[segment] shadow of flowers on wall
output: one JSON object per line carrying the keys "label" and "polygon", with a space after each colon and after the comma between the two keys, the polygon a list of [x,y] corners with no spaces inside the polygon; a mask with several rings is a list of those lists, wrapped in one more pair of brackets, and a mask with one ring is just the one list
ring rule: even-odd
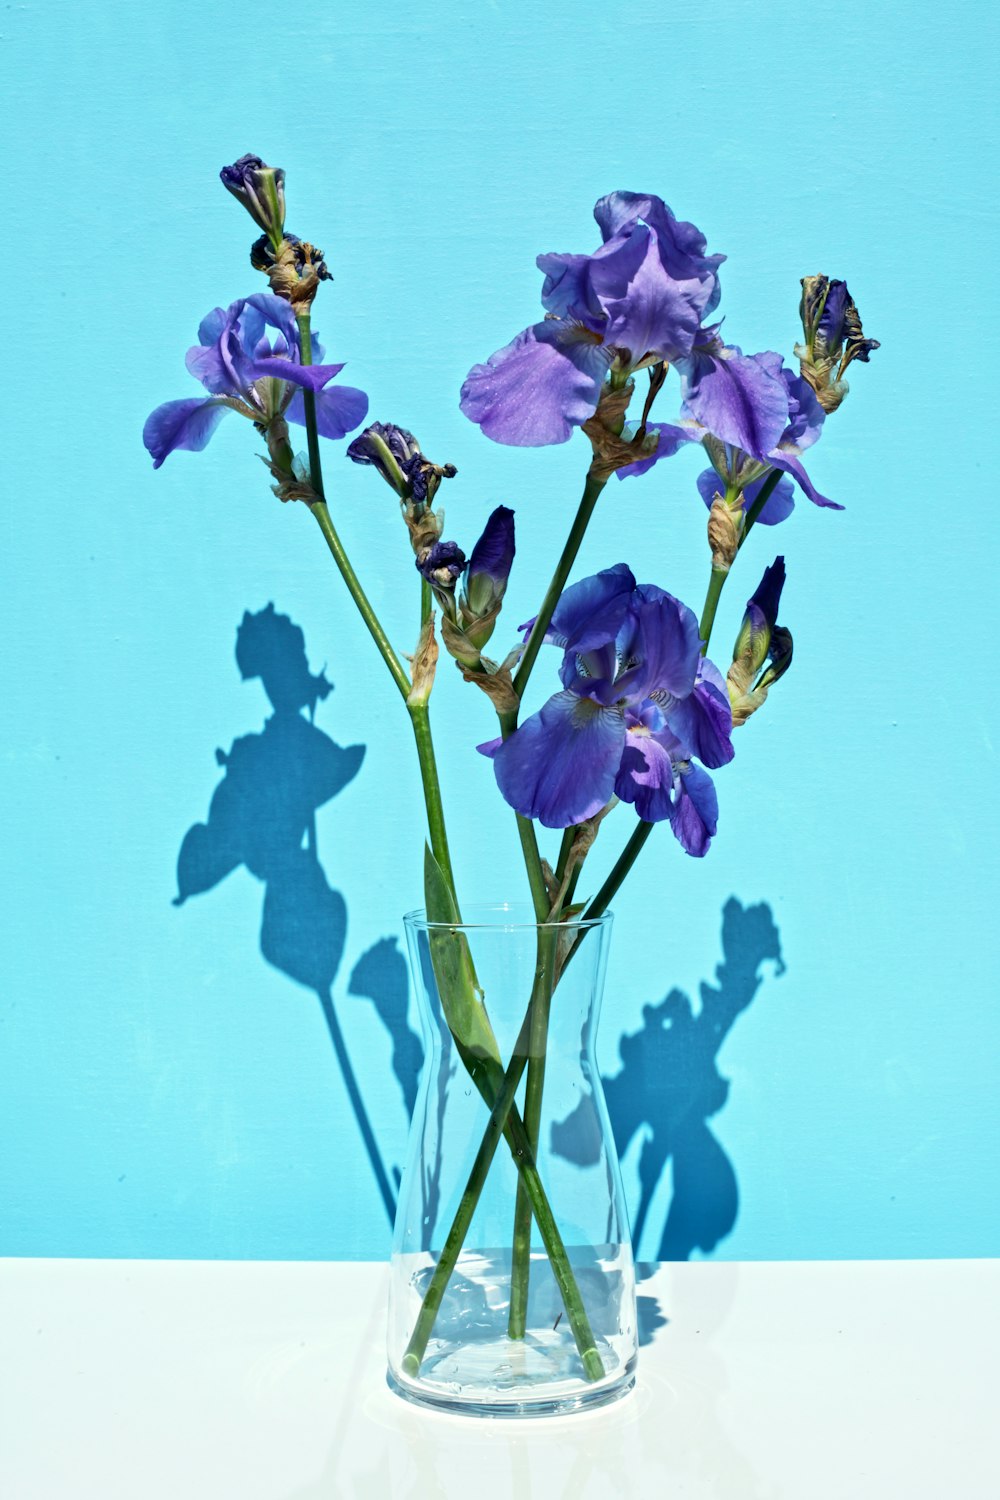
{"label": "shadow of flowers on wall", "polygon": [[[715,984],[701,983],[699,1010],[680,990],[672,990],[661,1002],[644,1006],[640,1030],[622,1035],[619,1043],[620,1071],[602,1079],[618,1152],[621,1158],[639,1131],[645,1132],[639,1160],[640,1198],[632,1223],[633,1243],[638,1250],[657,1187],[669,1162],[673,1173],[671,1197],[655,1260],[688,1260],[695,1249],[708,1254],[732,1231],[737,1217],[739,1197],[735,1168],[707,1122],[726,1105],[730,1083],[718,1072],[718,1052],[738,1016],[752,1003],[763,981],[762,966],[770,961],[777,976],[784,972],[779,933],[767,903],[745,907],[732,896],[721,913],[723,961],[716,967]],[[571,1117],[552,1126],[552,1149],[572,1161],[582,1138]]]}
{"label": "shadow of flowers on wall", "polygon": [[[399,1172],[387,1173],[349,1055],[334,1000],[334,983],[344,955],[348,911],[343,895],[331,886],[319,858],[315,812],[338,795],[357,776],[366,752],[363,744],[342,748],[314,723],[316,708],[333,690],[324,672],[310,673],[302,630],[271,604],[256,613],[246,612],[237,632],[236,661],[243,680],[259,678],[274,710],[261,731],[236,738],[228,752],[218,749],[215,757],[224,774],[211,799],[207,822],[194,824],[185,835],[178,856],[176,905],[210,890],[241,865],[265,885],[259,949],[269,964],[317,994],[385,1210],[393,1222]],[[357,961],[348,986],[349,994],[370,997],[392,1041],[392,1065],[409,1116],[423,1059],[421,1039],[408,1027],[409,986],[406,965],[392,938],[382,938]]]}

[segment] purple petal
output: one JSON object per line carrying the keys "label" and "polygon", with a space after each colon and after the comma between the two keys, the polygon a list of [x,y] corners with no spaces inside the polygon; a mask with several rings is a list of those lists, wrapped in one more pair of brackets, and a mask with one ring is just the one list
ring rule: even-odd
{"label": "purple petal", "polygon": [[661,459],[675,456],[682,446],[692,442],[701,442],[705,435],[705,429],[698,423],[692,421],[686,424],[648,423],[647,432],[660,434],[656,449],[649,457],[616,470],[619,479],[636,476],[644,473]]}
{"label": "purple petal", "polygon": [[618,564],[581,580],[564,590],[553,613],[546,641],[577,651],[592,650],[614,639],[623,623],[631,596],[636,586],[634,576],[626,564]]}
{"label": "purple petal", "polygon": [[659,691],[684,698],[692,692],[700,658],[701,643],[697,618],[688,607],[664,591],[646,586],[638,592],[617,639],[618,650],[623,662],[634,661],[635,665],[621,673],[616,684],[620,695],[634,701],[644,699]]}
{"label": "purple petal", "polygon": [[625,740],[624,719],[620,711],[601,707],[566,690],[551,697],[541,710],[524,721],[492,757],[498,786],[506,801],[525,817],[536,818],[546,827],[565,828],[597,813],[611,798]]}
{"label": "purple petal", "polygon": [[793,447],[800,453],[815,443],[821,434],[826,415],[811,385],[801,376],[795,375],[789,370],[781,370],[789,400],[789,422],[779,441],[781,446],[787,449]]}
{"label": "purple petal", "polygon": [[[336,440],[341,438],[361,424],[368,412],[368,396],[360,390],[347,386],[335,386],[329,389],[318,391],[315,398],[318,434],[326,438]],[[285,413],[287,419],[301,425],[305,425],[304,399],[301,391],[296,391]]]}
{"label": "purple petal", "polygon": [[[788,479],[782,476],[757,519],[757,524],[774,525],[786,520],[793,510],[795,502],[793,483]],[[725,492],[725,483],[714,470],[710,469],[698,474],[697,487],[706,507],[710,508],[716,494]],[[749,510],[759,494],[761,487],[770,476],[766,474],[744,487],[744,510]]]}
{"label": "purple petal", "polygon": [[319,391],[345,367],[343,363],[328,365],[312,365],[306,366],[279,356],[269,356],[248,361],[251,379],[270,378],[280,379],[301,387]]}
{"label": "purple petal", "polygon": [[542,292],[542,303],[546,310],[559,316],[573,318],[600,332],[607,320],[607,300],[623,296],[641,264],[645,253],[645,230],[638,235],[621,235],[603,246],[593,255],[551,254],[539,256],[536,263],[546,276]]}
{"label": "purple petal", "polygon": [[645,822],[657,822],[671,817],[673,813],[672,793],[674,788],[675,774],[669,750],[657,738],[640,728],[633,728],[628,734],[624,753],[615,783],[615,793],[622,801],[635,805],[639,817]]}
{"label": "purple petal", "polygon": [[229,408],[216,398],[193,398],[168,402],[155,409],[147,419],[143,429],[143,443],[154,459],[154,468],[159,468],[170,453],[176,450],[201,451],[206,447],[219,421]]}
{"label": "purple petal", "polygon": [[538,446],[568,441],[574,426],[584,423],[594,412],[611,355],[583,330],[557,320],[546,320],[523,331],[508,345],[492,355],[487,363],[473,367],[462,386],[460,408],[492,440],[514,446]]}
{"label": "purple petal", "polygon": [[788,423],[788,398],[784,383],[761,362],[762,356],[748,357],[721,348],[698,347],[689,359],[678,362],[685,402],[693,415],[716,437],[739,448],[762,461],[779,440]]}
{"label": "purple petal", "polygon": [[844,506],[825,497],[816,490],[798,458],[791,454],[783,452],[779,449],[774,449],[768,456],[773,466],[792,475],[809,499],[821,507],[843,510]]}
{"label": "purple petal", "polygon": [[283,299],[269,293],[257,293],[246,299],[246,308],[254,310],[263,322],[277,329],[284,338],[289,349],[299,349],[300,336],[294,313],[289,303]]}
{"label": "purple petal", "polygon": [[669,708],[666,715],[668,726],[681,742],[709,768],[717,768],[732,760],[734,752],[731,742],[732,713],[725,681],[713,663],[704,658],[700,665],[694,692]]}
{"label": "purple petal", "polygon": [[696,857],[704,856],[717,829],[718,809],[717,795],[711,779],[705,771],[692,763],[680,771],[680,786],[675,798],[670,820],[673,832],[687,853]]}
{"label": "purple petal", "polygon": [[629,350],[632,364],[636,364],[649,352],[671,361],[689,355],[700,328],[702,311],[706,299],[702,283],[697,280],[677,280],[669,274],[663,262],[656,239],[648,229],[635,232],[645,237],[646,251],[641,264],[622,297],[607,302],[608,324],[604,336],[607,344]]}

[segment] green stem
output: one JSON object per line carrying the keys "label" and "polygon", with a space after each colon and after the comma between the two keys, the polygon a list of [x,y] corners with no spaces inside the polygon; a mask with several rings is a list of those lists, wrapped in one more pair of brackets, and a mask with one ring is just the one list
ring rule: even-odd
{"label": "green stem", "polygon": [[782,470],[774,469],[764,482],[756,499],[746,514],[743,528],[738,547],[742,547],[752,527],[759,517],[767,501],[776,488],[782,477]]}
{"label": "green stem", "polygon": [[526,1014],[508,1069],[501,1077],[497,1064],[495,1089],[483,1078],[483,1068],[470,1058],[466,1064],[488,1104],[493,1091],[490,1118],[457,1211],[423,1301],[402,1362],[404,1372],[414,1377],[418,1372],[446,1288],[455,1267],[502,1134],[506,1137],[530,1202],[555,1276],[587,1379],[598,1380],[605,1372],[583,1302],[519,1115],[513,1101],[526,1061],[524,1048],[528,1045],[529,1018]]}
{"label": "green stem", "polygon": [[710,579],[699,627],[699,632],[703,645],[703,652],[706,651],[710,640],[720,596],[728,575],[729,569],[719,569],[712,567]]}
{"label": "green stem", "polygon": [[416,745],[425,802],[429,835],[432,852],[447,881],[458,911],[458,903],[447,835],[442,798],[430,725],[428,705],[424,702],[408,705]]}
{"label": "green stem", "polygon": [[[558,924],[539,930],[536,978],[529,1007],[529,1030],[527,1075],[523,1113],[523,1122],[529,1148],[533,1157],[537,1156],[546,1063],[547,1038],[559,932]],[[513,1339],[524,1339],[530,1272],[532,1207],[523,1175],[518,1181],[514,1218],[508,1334]]]}
{"label": "green stem", "polygon": [[[311,486],[319,499],[310,507],[352,597],[402,696],[407,697],[411,684],[389,640],[356,575],[330,516],[325,500],[314,392],[304,388],[303,393],[308,448]],[[302,365],[312,364],[310,322],[309,313],[297,315]]]}
{"label": "green stem", "polygon": [[411,689],[411,683],[398,658],[354,571],[332,521],[325,501],[321,500],[312,504],[310,508],[322,531],[325,539],[350,593],[402,697],[406,700]]}
{"label": "green stem", "polygon": [[552,616],[575,560],[598,499],[607,481],[588,474],[580,504],[564,548],[521,657],[520,663],[513,679],[513,686],[519,698],[523,697],[526,686]]}

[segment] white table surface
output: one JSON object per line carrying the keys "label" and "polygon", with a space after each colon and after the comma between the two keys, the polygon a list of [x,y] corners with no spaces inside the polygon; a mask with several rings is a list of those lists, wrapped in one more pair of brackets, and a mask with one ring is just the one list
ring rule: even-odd
{"label": "white table surface", "polygon": [[386,1269],[381,1264],[0,1260],[0,1495],[7,1500],[442,1500],[689,1500],[1000,1500],[998,1349],[1000,1345],[1000,1261],[674,1264],[652,1269],[640,1287],[650,1333],[634,1393],[603,1411],[553,1419],[486,1421],[423,1412],[391,1394],[384,1381],[383,1333]]}

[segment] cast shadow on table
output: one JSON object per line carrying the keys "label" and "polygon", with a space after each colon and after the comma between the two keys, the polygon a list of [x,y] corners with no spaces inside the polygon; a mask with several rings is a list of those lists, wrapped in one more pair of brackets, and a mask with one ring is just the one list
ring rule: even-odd
{"label": "cast shadow on table", "polygon": [[[752,1003],[763,981],[763,965],[773,963],[775,975],[784,973],[779,934],[768,904],[745,906],[731,896],[722,910],[722,962],[716,967],[714,983],[702,982],[698,1011],[680,990],[671,990],[661,1002],[643,1007],[641,1029],[622,1035],[619,1044],[620,1069],[602,1080],[619,1157],[623,1157],[639,1131],[644,1133],[638,1164],[640,1195],[632,1226],[633,1244],[638,1251],[659,1182],[669,1163],[671,1170],[671,1198],[655,1255],[657,1261],[689,1260],[695,1250],[708,1254],[734,1229],[740,1198],[735,1168],[708,1123],[726,1105],[730,1084],[718,1070],[718,1053],[738,1016]],[[572,1117],[552,1125],[552,1147],[559,1155],[585,1164],[578,1153],[589,1136],[575,1129]],[[648,1341],[656,1327],[656,1306],[643,1308],[640,1293],[640,1327]]]}
{"label": "cast shadow on table", "polygon": [[[343,895],[330,884],[319,855],[315,812],[342,792],[360,771],[365,752],[363,744],[342,748],[315,724],[316,707],[333,689],[324,672],[310,673],[302,630],[271,604],[256,613],[246,612],[236,634],[236,663],[243,681],[259,678],[274,711],[261,730],[235,739],[228,753],[218,748],[214,757],[224,773],[212,796],[207,822],[194,824],[184,836],[178,858],[176,906],[213,888],[241,865],[265,885],[259,942],[262,956],[279,971],[317,994],[389,1224],[394,1220],[399,1170],[387,1171],[349,1055],[334,998],[334,985],[346,949],[347,909]],[[422,1042],[408,1026],[409,984],[406,962],[392,938],[382,938],[356,962],[347,985],[348,995],[370,998],[392,1042],[392,1066],[408,1116],[412,1110],[423,1054]]]}

